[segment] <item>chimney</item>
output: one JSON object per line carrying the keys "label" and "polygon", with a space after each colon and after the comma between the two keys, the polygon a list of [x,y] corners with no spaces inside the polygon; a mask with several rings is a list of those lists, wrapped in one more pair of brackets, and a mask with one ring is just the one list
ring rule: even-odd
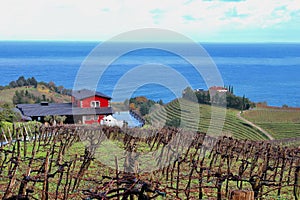
{"label": "chimney", "polygon": [[43,106],[48,106],[50,104],[47,102],[41,102],[40,105]]}

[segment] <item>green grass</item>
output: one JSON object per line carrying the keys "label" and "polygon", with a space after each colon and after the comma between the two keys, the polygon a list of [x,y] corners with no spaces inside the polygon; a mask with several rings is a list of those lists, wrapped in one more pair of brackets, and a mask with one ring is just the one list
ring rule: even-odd
{"label": "green grass", "polygon": [[256,109],[244,112],[243,117],[255,123],[300,123],[300,111],[298,110],[287,110],[283,109],[277,110],[273,109],[269,109],[265,108],[267,109]]}
{"label": "green grass", "polygon": [[264,129],[270,133],[274,138],[279,139],[287,138],[298,137],[300,136],[300,111],[298,110],[273,109],[270,109],[267,108],[263,109],[255,109],[244,113],[243,116],[244,117],[250,121],[251,121]]}
{"label": "green grass", "polygon": [[19,88],[15,88],[0,90],[0,102],[11,103],[12,105],[13,101],[12,100],[14,95],[16,91],[20,91],[25,90],[25,87],[21,87]]}
{"label": "green grass", "polygon": [[208,105],[197,104],[186,100],[181,99],[179,100],[175,100],[165,106],[158,109],[149,114],[148,118],[152,125],[157,126],[162,126],[169,120],[173,118],[181,118],[181,127],[217,135],[224,135],[233,136],[234,138],[243,139],[261,140],[268,139],[260,131],[239,119],[237,116],[238,110],[221,108],[216,107],[212,107]]}
{"label": "green grass", "polygon": [[41,99],[43,94],[44,95],[47,96],[45,97],[51,99],[51,98],[56,102],[61,102],[59,103],[65,102],[69,102],[71,101],[70,96],[60,94],[50,91],[48,88],[44,87],[46,89],[42,90],[41,91],[40,86],[37,87],[39,88],[32,88],[22,87],[12,88],[8,89],[0,90],[0,103],[8,103],[12,104],[13,102],[13,96],[14,96],[16,91],[23,91],[27,90],[30,93],[37,97],[39,96]]}

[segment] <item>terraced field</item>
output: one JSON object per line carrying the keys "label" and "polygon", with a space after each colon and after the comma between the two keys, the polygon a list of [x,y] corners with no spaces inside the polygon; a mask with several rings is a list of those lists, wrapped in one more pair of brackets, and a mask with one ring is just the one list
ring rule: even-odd
{"label": "terraced field", "polygon": [[189,129],[196,130],[207,133],[210,135],[225,135],[232,136],[239,139],[263,140],[267,139],[264,134],[255,128],[250,125],[245,123],[237,117],[238,110],[228,109],[216,107],[212,107],[208,105],[198,104],[182,99],[178,99],[180,100],[175,100],[164,106],[151,112],[148,117],[148,121],[154,126],[158,127],[162,126],[173,119],[180,119],[181,121],[180,126]]}
{"label": "terraced field", "polygon": [[299,110],[275,109],[271,109],[266,108],[262,109],[255,109],[244,113],[243,116],[244,117],[249,120],[256,124],[270,133],[274,138],[278,139],[287,138],[300,137],[300,112]]}

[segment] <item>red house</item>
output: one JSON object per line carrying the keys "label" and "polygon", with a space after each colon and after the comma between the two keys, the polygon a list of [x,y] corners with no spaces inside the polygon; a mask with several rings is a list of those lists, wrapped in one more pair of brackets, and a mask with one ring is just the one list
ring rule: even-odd
{"label": "red house", "polygon": [[102,93],[84,89],[82,90],[73,91],[70,103],[52,103],[44,102],[37,104],[19,104],[16,106],[20,111],[23,116],[29,117],[33,120],[44,122],[44,117],[49,115],[52,116],[67,116],[66,123],[80,123],[87,124],[100,123],[101,119],[105,116],[113,114],[113,110],[110,105],[111,97],[107,96]]}
{"label": "red house", "polygon": [[218,86],[213,86],[209,88],[209,92],[211,96],[215,96],[217,93],[220,94],[226,94],[227,91],[228,93],[228,89],[224,87]]}
{"label": "red house", "polygon": [[[95,113],[91,113],[90,115],[82,115],[82,123],[87,124],[100,123],[104,116],[112,114],[112,108],[110,112],[102,114],[103,108],[110,108],[110,105],[111,97],[108,96],[100,92],[93,91],[85,89],[84,89],[82,90],[73,91],[71,100],[73,107],[82,108],[84,109],[89,108],[95,109]],[[96,112],[99,111],[101,112]]]}

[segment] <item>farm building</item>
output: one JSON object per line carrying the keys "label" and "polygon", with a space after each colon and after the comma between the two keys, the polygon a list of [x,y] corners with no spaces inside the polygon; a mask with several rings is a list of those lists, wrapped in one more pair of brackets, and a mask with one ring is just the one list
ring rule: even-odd
{"label": "farm building", "polygon": [[111,97],[99,92],[84,89],[82,90],[73,91],[70,103],[54,103],[42,102],[38,104],[18,104],[16,107],[21,111],[22,115],[30,117],[34,120],[44,122],[44,116],[66,116],[67,118],[65,122],[68,123],[78,123],[89,124],[100,123],[104,116],[113,115],[113,110],[110,106]]}
{"label": "farm building", "polygon": [[213,86],[209,88],[209,92],[212,98],[214,96],[217,94],[226,94],[227,91],[228,93],[228,89],[224,87],[218,86]]}
{"label": "farm building", "polygon": [[209,88],[209,91],[223,92],[227,92],[229,90],[227,88],[219,86],[213,86]]}

